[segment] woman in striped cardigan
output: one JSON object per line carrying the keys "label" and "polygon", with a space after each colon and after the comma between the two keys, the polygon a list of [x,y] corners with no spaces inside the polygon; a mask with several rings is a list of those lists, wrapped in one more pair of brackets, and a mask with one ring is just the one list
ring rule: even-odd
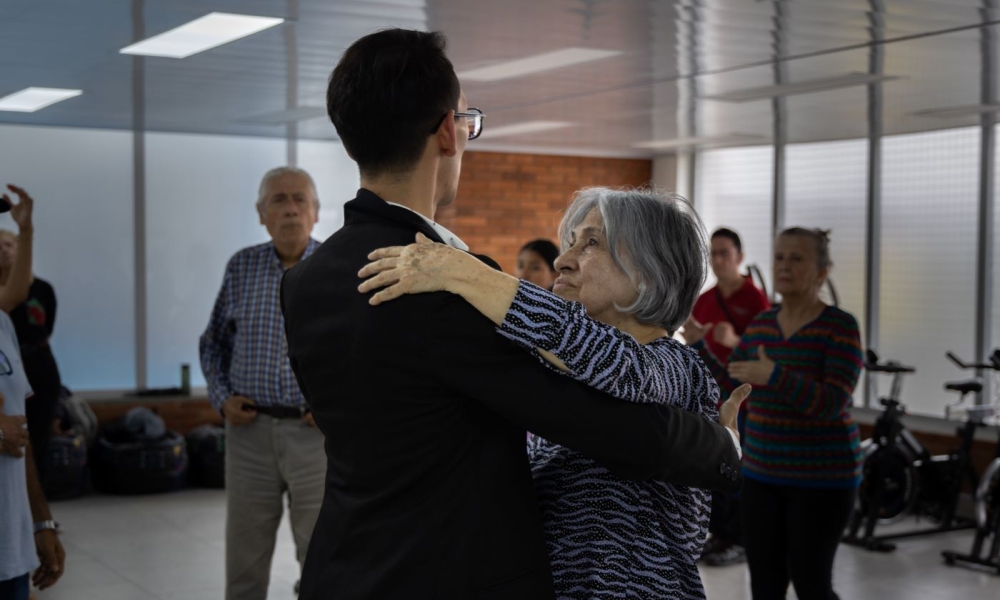
{"label": "woman in striped cardigan", "polygon": [[[497,325],[497,333],[539,357],[541,363],[624,401],[671,404],[718,421],[716,383],[695,352],[669,335],[687,319],[704,279],[707,244],[698,218],[678,198],[651,191],[590,188],[579,192],[559,225],[564,252],[554,262],[560,274],[551,292],[501,273],[468,254],[428,240],[410,246],[377,250],[368,257],[376,261],[361,270],[363,293],[389,285],[370,299],[374,305],[404,294],[443,290],[458,294]],[[708,531],[709,492],[661,481],[626,481],[616,476],[595,460],[535,435],[527,446],[558,598],[596,600],[627,598],[704,600],[705,593],[696,563]],[[750,391],[746,387],[721,406],[722,422],[734,432],[741,399]]]}
{"label": "woman in striped cardigan", "polygon": [[742,504],[747,557],[754,600],[785,599],[790,580],[800,600],[836,600],[832,585],[832,569],[837,546],[848,519],[861,477],[862,460],[858,429],[849,412],[863,360],[857,321],[851,314],[822,302],[818,294],[832,266],[827,231],[794,228],[783,231],[776,241],[774,259],[777,292],[782,295],[782,303],[758,315],[746,329],[726,368],[711,354],[703,338],[710,325],[687,322],[684,338],[698,350],[723,390],[732,390],[741,383],[754,384],[753,400],[749,403],[744,443]]}

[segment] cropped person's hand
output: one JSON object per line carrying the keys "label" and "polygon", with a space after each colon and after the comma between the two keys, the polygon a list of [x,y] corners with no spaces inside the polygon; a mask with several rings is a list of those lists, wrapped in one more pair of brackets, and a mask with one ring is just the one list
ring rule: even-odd
{"label": "cropped person's hand", "polygon": [[738,421],[738,417],[740,410],[742,404],[750,394],[752,390],[752,386],[748,384],[743,384],[734,390],[720,408],[720,424],[721,424],[736,433],[737,439],[739,438]]}
{"label": "cropped person's hand", "polygon": [[7,188],[18,197],[18,203],[14,204],[5,192],[2,199],[11,205],[10,214],[21,232],[30,231],[33,227],[32,221],[33,205],[33,199],[24,189],[8,183]]}
{"label": "cropped person's hand", "polygon": [[739,345],[740,337],[736,333],[734,326],[729,321],[721,321],[715,325],[712,333],[716,342],[728,348],[734,348]]}
{"label": "cropped person's hand", "polygon": [[303,414],[302,418],[303,422],[312,427],[315,428],[317,427],[312,411],[308,411]]}
{"label": "cropped person's hand", "polygon": [[223,414],[228,422],[234,426],[242,426],[250,423],[256,418],[257,414],[256,410],[252,408],[247,410],[243,408],[244,404],[254,405],[255,404],[251,399],[241,396],[231,396],[225,402],[222,409]]}
{"label": "cropped person's hand", "polygon": [[419,232],[414,244],[377,249],[368,255],[370,262],[357,275],[365,280],[358,288],[362,294],[381,288],[368,302],[372,305],[377,305],[397,298],[405,294],[414,294],[441,291],[451,291],[450,285],[480,268],[490,268],[470,255],[447,245],[434,242]]}
{"label": "cropped person's hand", "polygon": [[714,324],[710,323],[700,324],[693,316],[689,317],[680,333],[684,339],[686,344],[693,345],[704,339],[707,334]]}
{"label": "cropped person's hand", "polygon": [[3,441],[0,447],[0,454],[5,454],[17,458],[23,457],[25,448],[29,441],[29,435],[26,426],[26,417],[23,415],[8,415],[3,413],[4,401],[3,394],[0,394],[0,429],[3,433]]}
{"label": "cropped person's hand", "polygon": [[742,361],[738,361],[730,362],[728,369],[729,375],[733,378],[741,382],[759,385],[766,385],[769,381],[775,369],[775,363],[769,359],[763,346],[758,346],[758,360]]}
{"label": "cropped person's hand", "polygon": [[56,531],[51,529],[45,529],[35,534],[36,551],[41,564],[32,575],[32,581],[39,590],[44,590],[55,584],[64,573],[65,557],[65,552]]}

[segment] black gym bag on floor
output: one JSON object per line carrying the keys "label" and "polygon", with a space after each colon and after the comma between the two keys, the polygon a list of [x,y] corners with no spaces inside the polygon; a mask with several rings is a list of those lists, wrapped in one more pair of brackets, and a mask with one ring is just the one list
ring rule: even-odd
{"label": "black gym bag on floor", "polygon": [[117,494],[143,494],[169,492],[181,489],[184,485],[188,468],[188,456],[184,437],[175,432],[164,430],[162,419],[143,407],[132,410],[120,421],[105,427],[99,435],[93,453],[93,471],[95,488],[103,492]]}
{"label": "black gym bag on floor", "polygon": [[45,495],[50,500],[63,500],[79,497],[86,492],[89,478],[88,455],[86,440],[84,435],[71,431],[60,434],[54,434],[50,439],[45,459],[47,461],[46,474],[43,484]]}

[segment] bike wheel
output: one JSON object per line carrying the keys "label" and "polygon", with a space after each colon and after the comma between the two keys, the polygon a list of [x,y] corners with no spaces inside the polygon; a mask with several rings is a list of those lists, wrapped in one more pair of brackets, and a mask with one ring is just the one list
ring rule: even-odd
{"label": "bike wheel", "polygon": [[981,530],[992,529],[992,525],[996,523],[996,519],[1000,517],[1000,458],[996,458],[988,467],[984,473],[976,492],[975,508],[977,525]]}
{"label": "bike wheel", "polygon": [[863,478],[858,493],[858,507],[862,514],[866,514],[877,493],[876,475],[883,488],[881,499],[877,508],[878,525],[886,525],[897,522],[911,514],[918,499],[919,485],[919,471],[914,465],[915,458],[909,450],[904,447],[898,446],[888,449],[872,444],[867,447],[863,470]]}

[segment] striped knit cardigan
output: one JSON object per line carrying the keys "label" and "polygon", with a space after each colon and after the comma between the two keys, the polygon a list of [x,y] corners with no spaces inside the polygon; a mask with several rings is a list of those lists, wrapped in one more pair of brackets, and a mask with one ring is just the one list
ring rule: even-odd
{"label": "striped knit cardigan", "polygon": [[[758,346],[763,346],[767,355],[776,365],[767,385],[756,385],[749,399],[744,446],[743,470],[745,477],[771,484],[815,488],[854,488],[860,484],[862,463],[858,427],[850,415],[849,409],[863,362],[858,325],[852,314],[828,305],[819,317],[785,340],[776,318],[780,307],[775,307],[760,314],[751,322],[729,359],[730,362],[758,360]],[[695,345],[724,392],[730,392],[741,383],[729,377],[725,367],[711,354],[703,340]]]}

